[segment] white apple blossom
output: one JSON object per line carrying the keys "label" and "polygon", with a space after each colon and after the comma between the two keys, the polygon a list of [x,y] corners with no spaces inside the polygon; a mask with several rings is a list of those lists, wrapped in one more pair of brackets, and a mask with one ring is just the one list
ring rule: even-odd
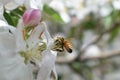
{"label": "white apple blossom", "polygon": [[112,3],[114,8],[118,10],[120,10],[120,6],[119,3],[120,5],[120,0],[114,0],[113,3]]}
{"label": "white apple blossom", "polygon": [[23,58],[19,56],[20,55],[16,52],[15,35],[12,33],[14,33],[16,29],[9,25],[4,21],[0,20],[0,25],[1,23],[0,28],[0,80],[32,80],[31,72],[30,71],[27,65],[24,64],[24,62]]}
{"label": "white apple blossom", "polygon": [[4,7],[8,10],[12,10],[23,4],[25,1],[26,0],[0,0],[0,3],[3,4]]}
{"label": "white apple blossom", "polygon": [[[45,22],[40,22],[33,30],[28,32],[29,37],[25,38],[26,36],[24,33],[25,27],[22,19],[20,19],[18,24],[17,28],[15,28],[7,24],[5,21],[1,20],[0,21],[0,80],[34,80],[34,76],[33,72],[37,66],[38,74],[36,79],[39,80],[50,80],[52,73],[55,77],[56,80],[57,78],[57,77],[55,69],[55,61],[57,53],[56,51],[52,51],[51,49],[52,43],[53,45],[53,40],[50,35],[48,31],[47,32],[47,27]],[[43,49],[42,51],[38,49],[39,47]],[[46,47],[47,48],[43,48],[43,47],[46,45]],[[42,48],[39,46],[43,46]],[[33,64],[30,63],[32,62]]]}
{"label": "white apple blossom", "polygon": [[27,9],[31,8],[38,9],[42,10],[44,5],[44,4],[48,4],[53,0],[0,0],[0,4],[1,2],[5,7],[7,10],[12,10],[18,7],[19,6],[24,5]]}
{"label": "white apple blossom", "polygon": [[64,1],[58,0],[60,1],[54,0],[49,4],[50,7],[57,11],[65,23],[68,23],[70,20],[70,16],[68,15],[66,7],[64,3],[62,2]]}
{"label": "white apple blossom", "polygon": [[[37,43],[38,44],[40,40],[39,40],[38,36],[43,32],[44,29],[45,31],[42,36],[43,37],[42,39],[46,42],[47,39],[47,46],[46,50],[41,53],[42,54],[42,56],[40,55],[39,55],[34,56],[30,57],[30,61],[31,60],[35,61],[36,65],[40,68],[39,69],[37,80],[48,80],[49,77],[50,79],[50,75],[51,73],[54,69],[55,62],[56,56],[57,53],[55,51],[51,51],[50,46],[51,46],[53,41],[48,32],[46,28],[45,23],[42,22],[42,23],[37,26],[34,30],[34,32],[33,30],[34,34],[31,34],[31,35],[27,41],[25,43],[23,36],[21,38],[20,35],[22,35],[22,32],[21,32],[24,27],[21,26],[21,23],[18,25],[18,29],[19,28],[17,32],[19,33],[15,35],[17,35],[17,40],[18,46],[17,44],[18,48],[17,48],[18,50],[16,51],[24,51],[27,55],[27,51],[29,54],[29,51],[32,51],[33,55],[35,53],[40,54],[40,53],[36,53],[38,52],[32,48],[35,48],[36,50],[36,47],[38,47]],[[25,44],[27,44],[27,48],[26,46]],[[39,57],[35,57],[38,56],[39,56]],[[19,21],[21,22],[23,21]],[[19,32],[20,30],[20,34]],[[40,56],[42,57],[40,58]]]}

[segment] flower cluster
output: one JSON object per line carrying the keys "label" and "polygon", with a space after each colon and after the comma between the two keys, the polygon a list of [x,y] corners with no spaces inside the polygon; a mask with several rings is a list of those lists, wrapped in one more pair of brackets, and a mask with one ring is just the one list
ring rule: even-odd
{"label": "flower cluster", "polygon": [[[41,14],[42,6],[40,6],[39,2],[44,3],[40,0],[4,0],[5,1],[0,1],[2,3],[0,6],[0,13],[1,11],[0,20],[0,80],[51,80],[51,76],[52,77],[57,80],[57,76],[55,68],[55,61],[57,53],[56,51],[51,50],[54,40],[51,37],[47,29],[47,26],[45,22],[41,20],[42,15]],[[3,16],[3,11],[4,11],[3,7],[4,5],[6,9],[11,10],[15,8],[20,5],[24,5],[23,4],[25,5],[27,9],[24,13],[21,19],[20,19],[16,28],[12,26],[7,23]],[[13,7],[7,7],[12,4],[15,3],[17,4]],[[40,4],[42,5],[44,4]]]}

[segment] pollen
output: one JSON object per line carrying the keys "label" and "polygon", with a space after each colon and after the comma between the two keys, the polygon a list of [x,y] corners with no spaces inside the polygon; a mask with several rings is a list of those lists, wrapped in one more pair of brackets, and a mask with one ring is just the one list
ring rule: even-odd
{"label": "pollen", "polygon": [[23,51],[19,52],[20,54],[24,59],[25,64],[32,63],[30,62],[35,63],[37,63],[34,61],[39,60],[37,61],[42,61],[42,52],[46,49],[46,45],[47,44],[43,43],[40,45],[38,44],[33,47],[35,48],[30,49],[25,50],[27,51]]}

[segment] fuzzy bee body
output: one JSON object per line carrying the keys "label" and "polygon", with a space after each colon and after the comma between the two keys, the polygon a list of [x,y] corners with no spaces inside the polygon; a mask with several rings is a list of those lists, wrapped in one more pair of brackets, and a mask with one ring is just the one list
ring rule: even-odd
{"label": "fuzzy bee body", "polygon": [[60,36],[56,36],[58,37],[55,37],[54,41],[54,45],[53,50],[60,52],[64,52],[64,49],[68,50],[67,51],[67,52],[72,53],[72,46],[70,42],[64,38]]}

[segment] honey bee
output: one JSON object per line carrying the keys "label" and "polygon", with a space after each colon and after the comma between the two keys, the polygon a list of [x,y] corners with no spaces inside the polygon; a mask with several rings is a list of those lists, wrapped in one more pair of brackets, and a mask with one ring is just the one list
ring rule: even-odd
{"label": "honey bee", "polygon": [[63,52],[65,48],[67,51],[67,52],[72,53],[72,46],[70,42],[63,37],[61,36],[56,36],[54,40],[54,45],[52,49],[52,50],[60,52]]}

